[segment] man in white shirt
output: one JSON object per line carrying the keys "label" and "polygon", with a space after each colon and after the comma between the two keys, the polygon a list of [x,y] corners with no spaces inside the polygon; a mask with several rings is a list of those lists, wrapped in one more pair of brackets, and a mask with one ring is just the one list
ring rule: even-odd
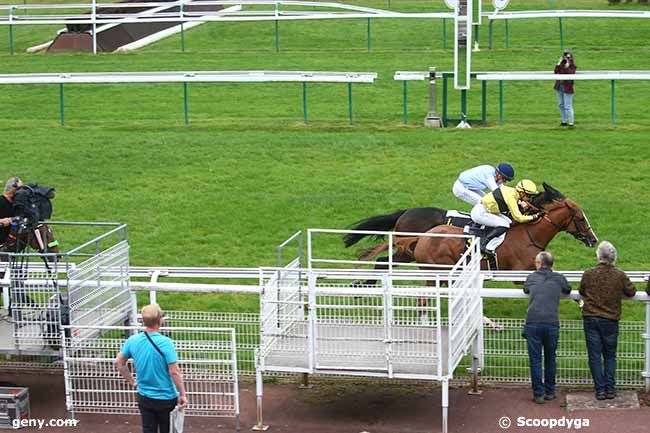
{"label": "man in white shirt", "polygon": [[505,182],[513,180],[515,175],[513,167],[507,163],[500,163],[496,168],[489,165],[481,165],[465,171],[460,174],[453,186],[452,191],[456,197],[474,206],[480,202],[482,198],[486,193],[485,190],[492,192]]}

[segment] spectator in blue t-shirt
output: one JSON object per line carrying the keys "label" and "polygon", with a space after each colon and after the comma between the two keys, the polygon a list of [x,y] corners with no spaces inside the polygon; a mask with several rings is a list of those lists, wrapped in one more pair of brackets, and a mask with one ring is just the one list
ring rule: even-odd
{"label": "spectator in blue t-shirt", "polygon": [[[170,428],[170,413],[177,405],[182,409],[187,403],[182,373],[178,365],[178,357],[171,339],[160,334],[159,330],[162,325],[163,315],[161,308],[156,304],[146,305],[142,310],[142,317],[146,330],[127,339],[115,361],[116,368],[128,383],[138,391],[138,405],[141,413],[143,433],[168,433]],[[127,362],[131,357],[134,362],[137,381],[128,369]]]}

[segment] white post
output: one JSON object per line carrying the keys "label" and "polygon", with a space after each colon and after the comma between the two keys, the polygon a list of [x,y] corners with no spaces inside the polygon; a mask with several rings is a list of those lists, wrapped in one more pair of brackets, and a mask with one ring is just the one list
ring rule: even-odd
{"label": "white post", "polygon": [[448,433],[448,395],[449,389],[448,378],[442,379],[442,433]]}
{"label": "white post", "polygon": [[8,262],[3,279],[3,289],[2,293],[3,305],[8,312],[10,308],[10,298],[9,294],[11,283],[11,267]]}
{"label": "white post", "polygon": [[308,270],[311,271],[312,267],[312,233],[311,229],[308,229],[307,234],[307,242],[308,266]]}
{"label": "white post", "polygon": [[317,309],[316,300],[316,294],[317,276],[310,271],[308,277],[308,353],[308,365],[310,373],[314,373],[316,361],[317,361],[315,355],[317,349],[316,336],[317,329],[316,328],[317,317],[316,313]]}
{"label": "white post", "polygon": [[393,337],[392,332],[394,311],[393,313],[392,280],[391,274],[383,276],[382,283],[384,287],[384,294],[383,298],[384,306],[384,328],[385,352],[388,378],[393,379],[393,370],[392,347]]}
{"label": "white post", "polygon": [[97,53],[97,39],[96,32],[97,28],[96,19],[96,0],[92,0],[92,46],[93,54],[96,55]]}
{"label": "white post", "polygon": [[236,430],[239,431],[240,429],[240,413],[239,390],[238,380],[237,357],[237,351],[236,334],[235,329],[231,329],[231,354],[233,385],[234,400],[236,421]]}
{"label": "white post", "polygon": [[[156,304],[157,302],[157,293],[155,288],[156,287],[152,287],[152,291],[151,289],[149,293],[149,298],[150,304]],[[158,279],[160,275],[160,270],[156,270],[152,273],[150,281],[152,285],[153,286],[153,284],[157,283]]]}
{"label": "white post", "polygon": [[643,373],[645,380],[645,392],[648,393],[650,392],[650,302],[645,302],[645,334],[642,336],[645,340],[645,370]]}
{"label": "white post", "polygon": [[256,424],[251,429],[254,431],[263,431],[268,430],[269,426],[263,424],[263,380],[261,370],[258,364],[256,371]]}
{"label": "white post", "polygon": [[393,235],[392,233],[388,233],[388,243],[389,241],[388,248],[388,254],[389,258],[388,265],[389,274],[392,274],[393,268]]}

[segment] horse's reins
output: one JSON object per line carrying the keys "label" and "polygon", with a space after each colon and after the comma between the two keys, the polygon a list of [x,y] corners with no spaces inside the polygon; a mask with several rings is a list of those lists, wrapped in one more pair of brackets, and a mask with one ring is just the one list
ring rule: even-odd
{"label": "horse's reins", "polygon": [[[553,226],[559,231],[564,231],[568,228],[569,224],[573,222],[578,231],[578,226],[576,222],[576,218],[577,212],[563,201],[563,205],[569,210],[570,215],[567,224],[557,224],[548,216],[545,209],[538,207],[531,203],[528,203],[531,208],[539,212],[544,212],[544,214],[540,220],[545,220]],[[526,232],[533,246],[541,250],[546,249],[535,242],[530,233],[527,225],[526,227]],[[585,239],[585,235],[582,232],[576,233],[567,232],[577,239],[581,241]],[[586,223],[586,230],[593,230],[585,218],[582,218],[579,222]],[[557,207],[551,210],[558,209]]]}

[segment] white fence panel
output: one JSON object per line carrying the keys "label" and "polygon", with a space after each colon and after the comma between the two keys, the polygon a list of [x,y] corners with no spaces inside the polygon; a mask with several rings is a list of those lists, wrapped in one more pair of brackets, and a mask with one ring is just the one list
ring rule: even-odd
{"label": "white fence panel", "polygon": [[[74,413],[138,414],[136,392],[128,386],[112,364],[128,335],[144,329],[140,327],[112,326],[69,326],[64,328],[71,336],[64,337],[64,363],[67,409]],[[179,365],[183,373],[188,400],[188,405],[185,411],[187,416],[233,417],[238,423],[239,411],[238,378],[235,329],[229,328],[166,327],[161,329],[161,333],[170,337],[174,342],[179,358]],[[94,335],[90,338],[78,337],[74,335]],[[137,381],[137,366],[134,367],[135,375]]]}

